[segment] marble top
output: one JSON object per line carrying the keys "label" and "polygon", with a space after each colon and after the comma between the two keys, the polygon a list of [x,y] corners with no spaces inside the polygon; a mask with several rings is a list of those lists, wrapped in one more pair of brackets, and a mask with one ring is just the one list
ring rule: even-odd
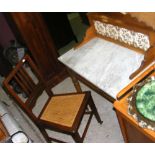
{"label": "marble top", "polygon": [[128,78],[135,70],[139,68],[144,57],[142,54],[116,44],[99,38],[94,38],[81,47],[77,49],[74,49],[74,48],[70,50],[66,53],[58,58],[63,64],[70,68],[84,78],[108,94],[115,99],[119,91],[120,91],[132,81]]}

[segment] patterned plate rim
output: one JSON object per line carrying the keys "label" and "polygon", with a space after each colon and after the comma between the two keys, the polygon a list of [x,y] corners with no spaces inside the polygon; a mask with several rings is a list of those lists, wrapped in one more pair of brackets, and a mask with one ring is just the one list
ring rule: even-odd
{"label": "patterned plate rim", "polygon": [[150,120],[144,117],[138,110],[136,106],[136,97],[139,90],[146,84],[152,81],[153,80],[155,80],[155,76],[152,76],[148,78],[139,83],[134,86],[132,91],[130,95],[127,99],[127,100],[129,104],[128,105],[128,114],[132,116],[138,123],[139,126],[143,128],[147,128],[151,130],[155,131],[155,121]]}

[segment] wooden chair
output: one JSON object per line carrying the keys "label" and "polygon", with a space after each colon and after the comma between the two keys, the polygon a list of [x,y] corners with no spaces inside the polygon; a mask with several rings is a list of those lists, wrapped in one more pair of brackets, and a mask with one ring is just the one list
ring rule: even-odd
{"label": "wooden chair", "polygon": [[[98,122],[102,123],[101,119],[98,113],[91,96],[91,93],[88,91],[80,93],[74,93],[54,95],[51,90],[49,90],[44,81],[36,66],[27,54],[16,66],[4,81],[3,84],[9,94],[15,99],[17,103],[21,108],[31,119],[38,127],[47,141],[48,142],[54,141],[59,142],[63,142],[63,141],[50,137],[46,131],[46,129],[49,129],[70,135],[72,136],[75,142],[83,142],[85,136],[89,126],[91,119],[94,114]],[[33,109],[38,105],[37,100],[44,90],[46,91],[49,97],[43,108],[37,117],[35,113],[34,115]],[[81,137],[78,131],[84,114],[89,114],[89,118],[83,133]],[[17,94],[15,90],[12,86],[12,81],[14,81],[22,91],[25,97],[24,99],[21,94]]]}

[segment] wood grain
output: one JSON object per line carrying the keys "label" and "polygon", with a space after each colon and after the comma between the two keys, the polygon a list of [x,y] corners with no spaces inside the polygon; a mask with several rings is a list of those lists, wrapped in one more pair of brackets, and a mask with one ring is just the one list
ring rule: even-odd
{"label": "wood grain", "polygon": [[[119,100],[115,101],[114,104],[114,108],[116,109],[117,117],[118,115],[120,125],[125,142],[155,142],[155,132],[151,130],[144,128],[139,127],[138,123],[137,122],[133,117],[129,115],[127,111],[128,111],[128,104],[127,99],[128,97],[131,93],[131,91],[129,91],[126,95]],[[141,76],[136,79],[128,86],[122,91],[130,90],[129,89],[130,88],[131,88],[137,83],[145,79],[150,76],[155,76],[155,71],[154,73],[155,66],[151,66],[148,70],[143,73],[142,76]],[[123,93],[125,92],[121,92]]]}

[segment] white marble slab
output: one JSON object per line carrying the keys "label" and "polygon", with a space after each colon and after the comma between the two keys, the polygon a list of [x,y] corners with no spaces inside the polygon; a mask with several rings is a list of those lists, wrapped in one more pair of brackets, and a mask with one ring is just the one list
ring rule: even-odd
{"label": "white marble slab", "polygon": [[140,65],[143,59],[143,55],[134,51],[121,46],[111,42],[98,38],[94,38],[86,44],[81,47],[77,49],[72,49],[63,55],[58,58],[63,64],[70,68],[83,77],[87,80],[89,81],[108,94],[115,99],[118,92],[128,85],[131,81],[129,77]]}

